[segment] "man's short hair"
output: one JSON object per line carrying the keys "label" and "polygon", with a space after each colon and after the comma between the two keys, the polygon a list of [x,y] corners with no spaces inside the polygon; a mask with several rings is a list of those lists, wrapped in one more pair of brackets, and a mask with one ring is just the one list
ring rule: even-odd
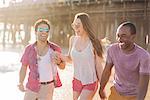
{"label": "man's short hair", "polygon": [[48,27],[50,31],[50,24],[48,20],[46,19],[40,19],[36,21],[34,25],[35,31],[36,33],[37,31],[37,29],[40,24],[46,24]]}
{"label": "man's short hair", "polygon": [[131,28],[130,29],[130,31],[132,35],[135,34],[136,34],[136,28],[134,24],[128,21],[125,21],[127,22],[123,22],[121,25],[120,24],[118,28],[124,26]]}

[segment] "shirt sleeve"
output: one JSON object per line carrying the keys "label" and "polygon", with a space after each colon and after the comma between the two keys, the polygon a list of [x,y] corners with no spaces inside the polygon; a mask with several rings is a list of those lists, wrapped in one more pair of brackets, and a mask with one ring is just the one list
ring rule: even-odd
{"label": "shirt sleeve", "polygon": [[149,54],[147,55],[146,56],[141,58],[140,65],[140,73],[149,74],[150,74],[150,55]]}
{"label": "shirt sleeve", "polygon": [[21,63],[24,65],[28,65],[29,63],[29,47],[27,47],[24,51],[24,52],[21,58]]}
{"label": "shirt sleeve", "polygon": [[106,61],[108,63],[113,63],[112,59],[111,48],[108,48],[107,52]]}
{"label": "shirt sleeve", "polygon": [[62,52],[60,47],[57,47],[56,50],[57,51],[61,53]]}
{"label": "shirt sleeve", "polygon": [[57,45],[53,43],[51,43],[51,47],[53,50],[61,53],[61,48]]}

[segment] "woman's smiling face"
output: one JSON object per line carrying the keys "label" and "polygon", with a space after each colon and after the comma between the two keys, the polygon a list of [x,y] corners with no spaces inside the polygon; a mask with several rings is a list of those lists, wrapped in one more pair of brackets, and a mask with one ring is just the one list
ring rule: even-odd
{"label": "woman's smiling face", "polygon": [[74,30],[77,36],[78,34],[78,36],[82,35],[83,32],[84,34],[84,30],[83,25],[80,19],[78,18],[74,19],[74,20],[72,24],[72,27]]}

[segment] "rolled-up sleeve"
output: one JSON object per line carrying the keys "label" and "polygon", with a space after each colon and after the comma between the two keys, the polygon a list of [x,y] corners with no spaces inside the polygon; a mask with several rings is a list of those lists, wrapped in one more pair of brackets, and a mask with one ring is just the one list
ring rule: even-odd
{"label": "rolled-up sleeve", "polygon": [[62,52],[60,47],[57,45],[53,43],[52,45],[51,43],[51,46],[53,50],[58,52],[61,53]]}
{"label": "rolled-up sleeve", "polygon": [[62,48],[58,47],[57,46],[56,51],[61,53],[61,49]]}

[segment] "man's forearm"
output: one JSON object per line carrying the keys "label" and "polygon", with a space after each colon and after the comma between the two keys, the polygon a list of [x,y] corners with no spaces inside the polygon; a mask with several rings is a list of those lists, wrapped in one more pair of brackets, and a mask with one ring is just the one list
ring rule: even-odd
{"label": "man's forearm", "polygon": [[147,92],[149,80],[149,75],[140,75],[140,77],[138,89],[137,100],[144,100],[145,97]]}
{"label": "man's forearm", "polygon": [[104,90],[105,87],[108,81],[111,74],[111,71],[105,70],[104,68],[104,71],[103,71],[101,80],[100,85],[100,89],[103,90]]}
{"label": "man's forearm", "polygon": [[26,74],[26,67],[21,67],[19,74],[19,84],[23,84]]}

